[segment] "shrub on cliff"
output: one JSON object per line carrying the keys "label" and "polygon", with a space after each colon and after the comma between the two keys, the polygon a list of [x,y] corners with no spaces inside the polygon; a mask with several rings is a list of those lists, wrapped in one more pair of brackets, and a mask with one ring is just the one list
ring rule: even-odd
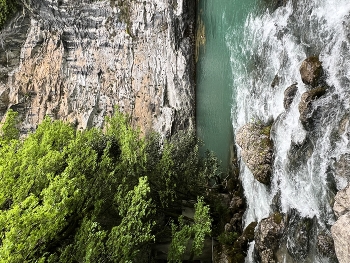
{"label": "shrub on cliff", "polygon": [[[168,222],[178,222],[182,227],[187,226],[194,237],[194,254],[200,254],[204,237],[210,232],[210,221],[209,208],[200,196],[204,193],[206,179],[211,176],[203,163],[209,163],[199,157],[196,137],[191,134],[178,135],[175,139],[165,143],[163,147],[155,134],[142,138],[137,130],[132,129],[127,117],[118,112],[108,120],[104,131],[95,128],[83,131],[77,131],[71,126],[61,121],[53,121],[48,117],[39,125],[36,131],[23,140],[11,135],[9,140],[2,135],[0,142],[0,262],[10,263],[15,262],[117,262],[150,262],[150,246],[164,237],[170,237],[172,229]],[[182,210],[183,200],[197,200],[197,216],[192,220],[179,220]],[[175,251],[177,259],[181,258],[181,251]],[[180,236],[174,231],[173,237]]]}
{"label": "shrub on cliff", "polygon": [[19,2],[21,1],[13,0],[0,0],[0,30],[5,22],[6,22],[10,15],[16,11],[19,5]]}

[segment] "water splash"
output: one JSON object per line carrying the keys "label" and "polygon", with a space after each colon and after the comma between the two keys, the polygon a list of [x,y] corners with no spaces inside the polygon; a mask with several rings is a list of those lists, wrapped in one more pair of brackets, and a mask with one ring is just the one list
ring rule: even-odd
{"label": "water splash", "polygon": [[[234,101],[232,109],[233,126],[235,131],[248,122],[274,120],[271,137],[274,142],[275,157],[271,187],[267,187],[257,182],[242,161],[241,166],[241,175],[248,205],[245,220],[245,225],[268,216],[276,207],[275,201],[278,196],[278,209],[286,214],[294,208],[302,217],[317,218],[317,231],[328,229],[335,221],[330,203],[335,191],[345,187],[348,181],[334,170],[337,162],[349,153],[350,79],[350,2],[346,0],[337,1],[331,0],[291,1],[284,7],[280,7],[273,12],[269,10],[248,16],[243,28],[230,31],[226,39],[231,50],[231,63],[233,71],[234,93]],[[319,56],[327,76],[326,80],[329,88],[326,95],[313,102],[313,108],[316,113],[314,130],[306,132],[300,123],[298,106],[302,94],[309,89],[301,80],[299,69],[302,61],[309,56]],[[284,90],[296,82],[298,91],[288,111],[283,108]],[[313,258],[314,262],[320,262]],[[273,84],[274,80],[279,80]]]}

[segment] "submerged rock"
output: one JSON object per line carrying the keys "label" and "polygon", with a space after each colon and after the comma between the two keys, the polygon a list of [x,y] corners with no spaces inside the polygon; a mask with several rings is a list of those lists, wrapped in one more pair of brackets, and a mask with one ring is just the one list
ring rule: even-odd
{"label": "submerged rock", "polygon": [[325,257],[333,258],[335,258],[335,253],[334,242],[332,236],[328,234],[319,234],[317,237],[317,250],[319,254]]}
{"label": "submerged rock", "polygon": [[300,67],[300,70],[301,78],[304,84],[311,85],[312,87],[316,87],[319,83],[321,77],[323,73],[322,63],[320,62],[318,57],[313,56],[308,58],[303,61]]}
{"label": "submerged rock", "polygon": [[302,94],[301,99],[301,100],[298,106],[299,108],[300,117],[299,118],[303,126],[306,130],[311,130],[313,127],[314,120],[313,119],[313,111],[312,102],[326,93],[326,87],[319,87],[314,89],[313,89]]}
{"label": "submerged rock", "polygon": [[290,107],[290,105],[291,105],[298,90],[297,84],[293,84],[285,90],[284,95],[284,107],[287,111]]}
{"label": "submerged rock", "polygon": [[270,138],[270,133],[271,125],[254,124],[250,123],[250,124],[245,125],[239,129],[236,135],[236,141],[238,145],[242,148],[242,157],[247,166],[251,171],[255,178],[260,182],[264,184],[269,184],[270,180],[273,158],[273,144]]}
{"label": "submerged rock", "polygon": [[271,84],[271,87],[274,88],[280,84],[280,77],[276,74]]}
{"label": "submerged rock", "polygon": [[287,249],[290,255],[298,262],[303,262],[306,257],[309,251],[309,245],[310,247],[309,241],[310,233],[312,226],[312,219],[310,218],[301,217],[299,214],[293,211],[290,216],[288,224],[287,231],[286,231],[288,236],[287,241]]}

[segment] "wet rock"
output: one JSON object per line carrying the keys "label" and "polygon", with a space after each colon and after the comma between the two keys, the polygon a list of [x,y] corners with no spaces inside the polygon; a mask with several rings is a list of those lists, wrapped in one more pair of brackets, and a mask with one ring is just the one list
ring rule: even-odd
{"label": "wet rock", "polygon": [[290,149],[288,152],[288,161],[287,159],[288,164],[288,168],[292,175],[294,173],[296,169],[297,171],[300,166],[304,165],[311,156],[314,150],[314,146],[313,143],[309,137],[306,137],[304,141],[300,143],[296,143],[292,142]]}
{"label": "wet rock", "polygon": [[314,56],[308,58],[303,61],[301,65],[299,71],[300,69],[301,78],[304,84],[311,85],[312,87],[316,87],[319,83],[321,77],[323,73],[322,64],[319,60],[319,58]]}
{"label": "wet rock", "polygon": [[238,211],[243,208],[245,203],[244,202],[243,198],[242,198],[238,196],[234,196],[231,200],[230,204],[230,208],[233,213]]}
{"label": "wet rock", "polygon": [[280,81],[280,77],[276,74],[271,84],[271,87],[274,88],[279,85]]}
{"label": "wet rock", "polygon": [[285,90],[284,95],[284,107],[287,111],[290,107],[290,105],[291,105],[298,90],[297,84],[293,84]]}
{"label": "wet rock", "polygon": [[270,138],[270,133],[271,125],[254,124],[250,123],[250,124],[245,125],[239,129],[236,135],[236,141],[238,145],[242,148],[242,157],[247,166],[251,171],[255,178],[260,182],[264,184],[270,184],[271,167],[273,160],[273,144]]}
{"label": "wet rock", "polygon": [[255,246],[254,248],[256,252],[258,258],[262,262],[271,263],[275,262],[274,253],[278,248],[284,231],[286,226],[286,220],[284,215],[277,212],[269,217],[262,220],[258,225],[255,234]]}
{"label": "wet rock", "polygon": [[272,10],[273,11],[280,7],[285,6],[288,2],[290,0],[265,0],[266,3],[270,6],[271,6]]}
{"label": "wet rock", "polygon": [[332,235],[334,242],[335,250],[337,258],[339,262],[340,263],[346,263],[350,262],[350,255],[349,251],[350,245],[350,238],[349,240],[350,232],[350,213],[346,213],[338,218],[338,219],[335,223],[331,228]]}
{"label": "wet rock", "polygon": [[234,263],[239,263],[243,262],[246,255],[246,251],[248,250],[248,243],[253,241],[254,239],[254,232],[257,225],[257,222],[251,222],[244,230],[241,236],[237,238],[233,245],[233,248],[231,252],[231,262]]}
{"label": "wet rock", "polygon": [[287,249],[290,255],[298,262],[303,262],[306,257],[308,253],[309,249],[309,239],[310,233],[312,226],[312,218],[304,218],[294,211],[293,211],[290,217],[288,224],[287,233],[288,237],[287,242]]}
{"label": "wet rock", "polygon": [[303,126],[306,130],[310,130],[313,128],[314,120],[313,121],[314,110],[312,106],[312,102],[326,93],[326,87],[320,87],[313,89],[302,94],[301,99],[301,100],[298,106],[299,108],[300,117],[299,118]]}
{"label": "wet rock", "polygon": [[322,233],[324,234],[319,234],[317,237],[317,250],[319,254],[325,257],[333,258],[335,257],[335,253],[334,242],[332,236],[328,234]]}

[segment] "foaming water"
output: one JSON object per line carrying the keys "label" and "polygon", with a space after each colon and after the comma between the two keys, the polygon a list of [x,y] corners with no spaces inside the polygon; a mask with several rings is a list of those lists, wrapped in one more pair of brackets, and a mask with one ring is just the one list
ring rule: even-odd
{"label": "foaming water", "polygon": [[[334,217],[331,205],[335,192],[347,186],[348,180],[335,171],[336,163],[349,153],[350,79],[350,2],[346,0],[304,0],[294,1],[290,0],[286,6],[280,7],[273,12],[269,10],[248,16],[243,28],[231,30],[227,36],[227,43],[231,50],[231,63],[233,75],[233,86],[234,100],[232,110],[233,127],[235,131],[247,123],[256,121],[267,122],[273,119],[271,138],[274,143],[274,160],[271,186],[267,187],[256,181],[247,167],[241,161],[241,175],[248,205],[245,220],[245,226],[252,221],[259,221],[268,216],[277,209],[285,214],[294,209],[301,217],[316,218],[316,232],[329,229],[334,222]],[[329,86],[326,94],[312,103],[315,116],[314,130],[306,131],[300,123],[298,107],[302,93],[310,89],[302,83],[299,70],[302,61],[309,56],[319,56],[327,77],[326,81]],[[297,82],[298,90],[289,109],[283,109],[284,90]],[[315,252],[310,252],[306,262],[327,262],[320,259]],[[239,35],[241,39],[237,42]]]}

